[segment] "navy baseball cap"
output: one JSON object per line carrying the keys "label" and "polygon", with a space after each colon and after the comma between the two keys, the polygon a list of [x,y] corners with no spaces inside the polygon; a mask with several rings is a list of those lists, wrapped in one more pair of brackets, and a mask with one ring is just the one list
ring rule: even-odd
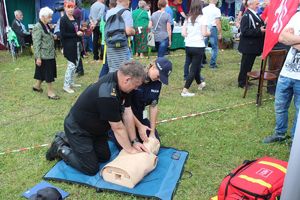
{"label": "navy baseball cap", "polygon": [[156,66],[158,69],[159,70],[160,80],[163,84],[168,85],[168,78],[170,74],[172,71],[172,63],[167,59],[163,57],[158,57],[155,61]]}
{"label": "navy baseball cap", "polygon": [[42,189],[41,189],[37,191],[37,193],[29,197],[31,198],[28,199],[33,200],[62,200],[62,197],[60,193],[56,188],[51,187],[47,187]]}

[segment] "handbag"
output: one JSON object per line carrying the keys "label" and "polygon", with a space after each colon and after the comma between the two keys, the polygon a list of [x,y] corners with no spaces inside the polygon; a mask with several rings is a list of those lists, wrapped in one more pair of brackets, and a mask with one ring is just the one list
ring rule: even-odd
{"label": "handbag", "polygon": [[148,40],[147,44],[148,46],[153,47],[155,46],[155,42],[154,33],[151,31],[150,31],[147,36],[147,42]]}
{"label": "handbag", "polygon": [[158,20],[156,25],[153,31],[152,29],[148,34],[147,39],[148,43],[146,44],[151,47],[154,47],[155,45],[155,40],[154,31],[156,31],[157,27],[163,13],[162,11],[161,13]]}

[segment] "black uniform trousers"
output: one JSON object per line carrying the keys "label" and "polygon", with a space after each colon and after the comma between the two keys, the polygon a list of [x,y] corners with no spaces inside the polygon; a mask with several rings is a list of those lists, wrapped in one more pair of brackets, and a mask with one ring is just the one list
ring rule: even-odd
{"label": "black uniform trousers", "polygon": [[59,154],[66,163],[76,169],[88,175],[94,175],[99,172],[99,163],[108,161],[110,157],[110,152],[107,140],[108,140],[107,134],[99,136],[92,135],[88,132],[80,127],[71,114],[66,117],[64,124],[64,128],[69,144],[69,148],[68,146],[64,146],[59,150]]}
{"label": "black uniform trousers", "polygon": [[244,54],[243,52],[241,62],[239,75],[238,78],[238,86],[240,87],[244,87],[246,85],[247,73],[251,71],[256,57],[257,56],[259,55],[255,54]]}

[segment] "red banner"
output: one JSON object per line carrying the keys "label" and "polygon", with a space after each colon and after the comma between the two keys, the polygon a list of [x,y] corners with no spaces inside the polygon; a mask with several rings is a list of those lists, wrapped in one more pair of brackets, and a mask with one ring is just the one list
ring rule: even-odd
{"label": "red banner", "polygon": [[295,13],[297,9],[299,2],[298,0],[271,0],[270,3],[268,13],[268,19],[265,38],[263,51],[262,58],[265,59],[268,54],[272,49],[274,46],[278,41],[279,35],[290,19]]}

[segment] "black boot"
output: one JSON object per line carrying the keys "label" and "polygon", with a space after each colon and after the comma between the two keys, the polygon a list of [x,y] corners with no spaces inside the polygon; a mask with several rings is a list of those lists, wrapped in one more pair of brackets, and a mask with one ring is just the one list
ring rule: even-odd
{"label": "black boot", "polygon": [[50,147],[46,153],[46,159],[50,161],[51,161],[59,157],[58,154],[58,150],[61,146],[69,144],[67,143],[68,141],[64,132],[58,132],[55,136],[55,137]]}
{"label": "black boot", "polygon": [[84,174],[91,175],[91,176],[96,174],[99,170],[98,166],[93,169],[82,166],[79,161],[79,157],[78,159],[70,147],[64,145],[60,147],[59,146],[58,153],[59,157],[63,159],[66,164],[84,173]]}

